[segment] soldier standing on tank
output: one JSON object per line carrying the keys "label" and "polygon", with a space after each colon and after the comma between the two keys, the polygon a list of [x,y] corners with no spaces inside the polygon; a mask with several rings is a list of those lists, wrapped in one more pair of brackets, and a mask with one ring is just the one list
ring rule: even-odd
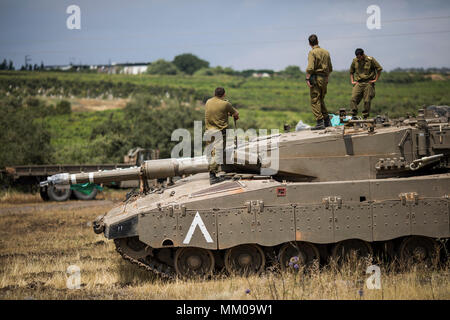
{"label": "soldier standing on tank", "polygon": [[317,125],[310,130],[319,130],[332,125],[325,105],[324,99],[327,92],[327,87],[329,75],[332,71],[332,65],[330,55],[328,51],[318,46],[318,37],[313,33],[308,39],[312,49],[308,55],[308,64],[306,70],[306,82],[310,90],[310,94],[312,111],[316,119]]}
{"label": "soldier standing on tank", "polygon": [[228,117],[232,115],[235,120],[239,120],[239,112],[233,107],[229,101],[225,100],[225,89],[221,87],[217,87],[215,90],[215,96],[207,101],[205,107],[205,127],[207,134],[211,139],[206,145],[213,144],[211,152],[208,156],[209,166],[210,184],[218,183],[225,179],[217,177],[217,173],[219,172],[219,164],[218,154],[222,153],[221,162],[223,165],[225,157],[226,135],[226,130],[228,127]]}
{"label": "soldier standing on tank", "polygon": [[356,118],[358,111],[358,105],[363,97],[364,99],[364,109],[362,113],[364,119],[368,118],[370,113],[371,101],[375,96],[375,84],[381,74],[382,68],[380,64],[372,57],[365,55],[363,49],[359,48],[355,50],[356,59],[354,58],[350,67],[350,79],[353,86],[352,92],[351,105],[352,114],[353,118]]}

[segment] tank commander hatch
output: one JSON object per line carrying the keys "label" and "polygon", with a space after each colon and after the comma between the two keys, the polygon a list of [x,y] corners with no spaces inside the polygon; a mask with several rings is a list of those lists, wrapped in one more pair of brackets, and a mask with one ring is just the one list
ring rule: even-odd
{"label": "tank commander hatch", "polygon": [[[205,129],[208,135],[206,146],[212,144],[210,153],[207,154],[209,165],[210,185],[223,181],[224,179],[216,176],[220,169],[220,164],[224,164],[226,141],[226,130],[228,127],[228,117],[232,115],[235,120],[239,120],[239,112],[233,107],[229,101],[225,100],[225,89],[222,87],[216,87],[214,96],[207,101],[205,107]],[[222,156],[221,159],[217,159],[221,152]],[[221,134],[217,134],[219,131]]]}

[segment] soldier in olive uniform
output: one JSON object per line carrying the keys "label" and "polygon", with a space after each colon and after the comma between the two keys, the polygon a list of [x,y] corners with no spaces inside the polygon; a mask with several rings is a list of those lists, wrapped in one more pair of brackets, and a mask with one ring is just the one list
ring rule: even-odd
{"label": "soldier in olive uniform", "polygon": [[358,111],[358,105],[363,97],[364,99],[364,109],[362,113],[364,119],[368,118],[370,111],[371,101],[375,96],[375,83],[378,79],[381,73],[382,69],[381,65],[372,57],[365,55],[363,49],[359,48],[355,51],[356,58],[354,58],[350,67],[350,76],[351,82],[354,86],[352,90],[351,107],[353,117],[356,118]]}
{"label": "soldier in olive uniform", "polygon": [[239,112],[225,99],[225,90],[221,87],[215,88],[215,96],[207,101],[205,107],[205,126],[207,133],[207,146],[213,144],[210,155],[208,154],[210,178],[210,185],[224,180],[216,176],[219,171],[219,164],[216,155],[222,153],[222,164],[225,157],[226,135],[226,130],[228,127],[228,117],[232,115],[235,120],[239,120]]}
{"label": "soldier in olive uniform", "polygon": [[318,46],[318,37],[314,34],[308,37],[309,43],[312,48],[308,55],[308,64],[306,70],[306,82],[310,90],[310,94],[312,110],[317,122],[316,126],[310,129],[315,130],[323,129],[326,127],[331,126],[330,119],[325,104],[324,99],[327,92],[327,87],[329,74],[332,72],[332,66],[330,56],[328,51]]}

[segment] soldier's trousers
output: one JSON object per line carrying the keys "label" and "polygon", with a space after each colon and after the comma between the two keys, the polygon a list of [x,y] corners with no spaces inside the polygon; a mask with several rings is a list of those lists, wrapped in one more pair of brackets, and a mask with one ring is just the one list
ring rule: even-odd
{"label": "soldier's trousers", "polygon": [[365,119],[369,116],[371,105],[371,101],[375,96],[375,84],[367,82],[359,82],[355,84],[352,90],[351,107],[352,112],[356,117],[358,110],[358,105],[364,97],[364,108],[362,114]]}
{"label": "soldier's trousers", "polygon": [[209,165],[209,171],[215,174],[219,172],[220,165],[225,163],[226,153],[225,155],[226,141],[226,128],[221,131],[216,131],[215,134],[213,132],[211,140],[206,142],[207,152],[207,157]]}
{"label": "soldier's trousers", "polygon": [[328,117],[328,112],[324,100],[325,96],[327,92],[327,83],[326,78],[317,75],[315,83],[310,89],[311,106],[313,114],[317,120],[321,120]]}

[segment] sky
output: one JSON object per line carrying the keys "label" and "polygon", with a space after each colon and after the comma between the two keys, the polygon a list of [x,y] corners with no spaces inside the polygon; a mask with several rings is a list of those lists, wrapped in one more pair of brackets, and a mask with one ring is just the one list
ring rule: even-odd
{"label": "sky", "polygon": [[[403,0],[360,0],[356,1],[332,0],[301,1],[287,0],[229,0],[225,1],[205,0],[0,0],[0,59],[12,60],[17,68],[24,64],[26,54],[31,64],[59,65],[76,64],[100,64],[134,62],[150,62],[159,59],[173,60],[175,56],[184,53],[192,53],[216,66],[231,67],[236,70],[251,69],[265,69],[281,70],[290,65],[296,65],[305,70],[309,48],[307,38],[311,33],[317,34],[320,46],[329,50],[335,71],[349,69],[356,48],[363,48],[367,55],[375,57],[386,71],[399,67],[450,67],[450,0],[409,1]],[[69,29],[66,24],[71,15],[65,11],[73,4],[80,8],[80,29]],[[366,13],[370,5],[376,5],[380,10],[380,29],[368,29],[367,20],[372,21],[373,12]]]}

